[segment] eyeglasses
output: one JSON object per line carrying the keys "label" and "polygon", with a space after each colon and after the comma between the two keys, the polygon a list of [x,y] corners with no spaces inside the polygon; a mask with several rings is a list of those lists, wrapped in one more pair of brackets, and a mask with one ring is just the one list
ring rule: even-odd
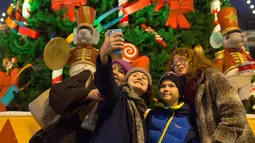
{"label": "eyeglasses", "polygon": [[187,60],[186,58],[179,58],[178,60],[174,61],[173,60],[172,66],[175,67],[176,67],[179,61],[181,64],[185,64]]}

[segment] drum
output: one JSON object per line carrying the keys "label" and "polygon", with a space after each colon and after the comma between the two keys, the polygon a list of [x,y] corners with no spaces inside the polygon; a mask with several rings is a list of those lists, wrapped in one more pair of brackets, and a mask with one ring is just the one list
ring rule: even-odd
{"label": "drum", "polygon": [[247,62],[242,64],[241,64],[238,66],[239,72],[241,75],[255,75],[255,62]]}
{"label": "drum", "polygon": [[2,143],[28,143],[31,137],[39,130],[40,130],[40,127],[36,121],[33,117],[30,112],[10,111],[6,112],[0,112],[0,127],[1,135],[0,135]]}

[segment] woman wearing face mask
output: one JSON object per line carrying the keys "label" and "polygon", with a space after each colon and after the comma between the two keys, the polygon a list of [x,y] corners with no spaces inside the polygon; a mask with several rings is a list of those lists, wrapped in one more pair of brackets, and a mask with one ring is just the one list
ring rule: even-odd
{"label": "woman wearing face mask", "polygon": [[247,121],[245,111],[243,106],[235,89],[226,78],[223,74],[214,68],[214,65],[204,56],[195,53],[195,51],[189,48],[178,48],[173,51],[172,56],[170,60],[170,66],[178,75],[183,77],[186,81],[186,85],[184,97],[184,101],[189,104],[192,109],[193,107],[194,114],[196,117],[196,121],[201,142],[234,143],[248,143],[255,142],[253,133],[252,132]]}
{"label": "woman wearing face mask", "polygon": [[[124,41],[122,37],[122,33],[117,32],[113,34],[113,38],[118,37],[115,43],[111,45],[106,43],[100,50],[100,55],[97,59],[96,80],[96,85],[104,98],[105,102],[99,103],[98,108],[98,112],[99,116],[97,124],[94,135],[90,141],[92,143],[133,143],[144,143],[146,138],[144,135],[145,132],[143,124],[143,115],[147,108],[145,101],[141,98],[146,97],[151,88],[151,77],[148,71],[149,67],[145,67],[148,69],[140,68],[133,68],[126,74],[125,78],[125,82],[118,85],[114,79],[114,75],[112,71],[111,60],[110,54],[116,49],[124,47]],[[108,32],[104,35],[106,35],[106,40],[110,41],[114,39],[108,37]],[[143,56],[142,61],[148,63],[149,59]]]}

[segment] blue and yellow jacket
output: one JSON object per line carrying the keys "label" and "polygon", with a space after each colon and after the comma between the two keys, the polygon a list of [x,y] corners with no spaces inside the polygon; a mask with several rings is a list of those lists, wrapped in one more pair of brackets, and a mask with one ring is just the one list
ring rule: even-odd
{"label": "blue and yellow jacket", "polygon": [[179,105],[172,107],[169,108],[162,103],[157,103],[153,109],[149,112],[146,118],[148,133],[148,138],[147,142],[150,143],[187,143],[194,143],[198,142],[197,132],[196,129],[195,124],[188,119],[190,119],[189,110],[189,106],[182,102]]}

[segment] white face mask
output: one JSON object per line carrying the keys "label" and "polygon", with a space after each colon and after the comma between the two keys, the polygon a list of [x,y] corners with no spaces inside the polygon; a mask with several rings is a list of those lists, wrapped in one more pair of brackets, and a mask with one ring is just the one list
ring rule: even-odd
{"label": "white face mask", "polygon": [[29,0],[25,0],[22,6],[22,16],[27,19],[28,18],[30,17],[30,12],[31,6],[29,2]]}

